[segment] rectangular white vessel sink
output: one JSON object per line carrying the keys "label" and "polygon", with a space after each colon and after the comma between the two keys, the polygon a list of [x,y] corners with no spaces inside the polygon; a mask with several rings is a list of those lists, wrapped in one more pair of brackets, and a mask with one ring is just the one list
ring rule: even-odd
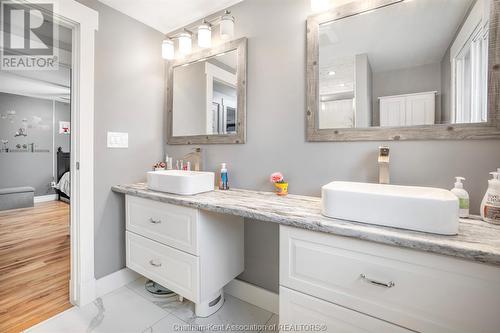
{"label": "rectangular white vessel sink", "polygon": [[458,198],[448,190],[434,188],[377,184],[334,181],[322,187],[322,214],[329,217],[377,225],[393,227],[445,235],[454,235],[458,233],[459,211]]}
{"label": "rectangular white vessel sink", "polygon": [[213,172],[184,171],[180,170],[162,170],[160,171],[151,171],[147,173],[147,180],[148,188],[157,191],[165,192],[182,195],[192,195],[204,192],[213,191],[214,189],[214,183],[215,177]]}

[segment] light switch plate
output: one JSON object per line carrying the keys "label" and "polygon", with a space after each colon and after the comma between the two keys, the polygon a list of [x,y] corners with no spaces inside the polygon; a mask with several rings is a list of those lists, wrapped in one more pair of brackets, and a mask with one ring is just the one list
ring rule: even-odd
{"label": "light switch plate", "polygon": [[128,148],[128,133],[114,132],[107,132],[107,147],[110,148]]}

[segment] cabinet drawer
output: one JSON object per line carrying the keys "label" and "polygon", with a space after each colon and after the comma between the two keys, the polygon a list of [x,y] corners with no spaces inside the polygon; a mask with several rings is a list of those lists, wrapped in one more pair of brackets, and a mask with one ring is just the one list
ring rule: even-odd
{"label": "cabinet drawer", "polygon": [[294,228],[280,226],[280,284],[285,286],[348,308],[353,309],[416,331],[429,332],[497,332],[500,325],[500,268],[422,252]]}
{"label": "cabinet drawer", "polygon": [[167,204],[155,201],[126,195],[126,228],[130,231],[192,254],[198,255],[197,236],[197,227],[198,213],[196,209]]}
{"label": "cabinet drawer", "polygon": [[199,258],[194,256],[127,231],[126,234],[126,263],[127,267],[189,299],[194,302],[198,302],[199,298]]}
{"label": "cabinet drawer", "polygon": [[[284,287],[280,287],[280,302],[279,319],[284,331],[292,331],[285,328],[289,326],[295,332],[333,332],[352,333],[359,332],[388,333],[397,332],[401,333],[410,331],[406,329],[340,306],[289,289]],[[306,325],[302,329],[302,325]]]}

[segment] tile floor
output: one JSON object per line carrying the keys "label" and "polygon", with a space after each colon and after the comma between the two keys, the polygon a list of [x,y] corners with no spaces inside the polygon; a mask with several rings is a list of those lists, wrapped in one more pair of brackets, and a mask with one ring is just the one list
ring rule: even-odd
{"label": "tile floor", "polygon": [[194,304],[189,301],[179,302],[176,296],[156,296],[152,295],[144,289],[145,278],[141,278],[121,288],[98,299],[93,303],[81,308],[72,308],[44,322],[25,331],[25,333],[154,333],[161,333],[189,331],[228,332],[234,331],[243,332],[272,332],[277,325],[278,319],[277,315],[233,297],[225,293],[225,303],[221,309],[208,318],[197,318],[194,314]]}

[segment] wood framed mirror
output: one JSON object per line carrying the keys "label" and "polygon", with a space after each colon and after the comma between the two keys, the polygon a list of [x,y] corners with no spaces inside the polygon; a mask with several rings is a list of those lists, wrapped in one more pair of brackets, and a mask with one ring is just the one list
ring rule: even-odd
{"label": "wood framed mirror", "polygon": [[500,0],[366,0],[349,3],[325,12],[307,18],[306,141],[352,141],[485,139],[500,138]]}
{"label": "wood framed mirror", "polygon": [[179,59],[168,61],[167,68],[166,106],[167,112],[167,144],[238,144],[245,143],[246,135],[247,38],[242,38],[237,40],[225,43],[206,50],[202,50]]}

